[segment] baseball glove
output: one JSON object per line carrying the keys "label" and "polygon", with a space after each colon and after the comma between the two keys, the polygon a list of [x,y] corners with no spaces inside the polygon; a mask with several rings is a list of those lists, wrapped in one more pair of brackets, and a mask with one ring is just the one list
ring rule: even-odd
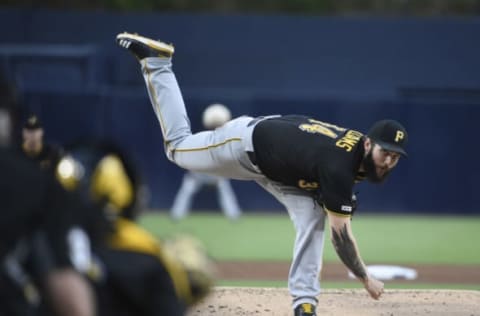
{"label": "baseball glove", "polygon": [[163,248],[168,255],[179,263],[187,275],[190,293],[181,298],[187,305],[192,305],[207,296],[213,286],[215,270],[213,260],[208,256],[204,247],[200,241],[192,237],[183,235],[164,241]]}

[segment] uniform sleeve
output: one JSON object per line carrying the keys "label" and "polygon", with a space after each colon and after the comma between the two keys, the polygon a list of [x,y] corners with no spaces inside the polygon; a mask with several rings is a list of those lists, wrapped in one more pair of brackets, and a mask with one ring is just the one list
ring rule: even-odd
{"label": "uniform sleeve", "polygon": [[325,210],[341,216],[351,217],[353,210],[352,195],[354,180],[353,176],[342,170],[333,170],[335,171],[330,171],[320,174],[321,198],[319,203],[324,206]]}

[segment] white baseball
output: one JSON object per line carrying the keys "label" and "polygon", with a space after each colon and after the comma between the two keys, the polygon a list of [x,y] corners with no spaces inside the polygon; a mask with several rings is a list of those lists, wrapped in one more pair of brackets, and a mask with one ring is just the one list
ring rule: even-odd
{"label": "white baseball", "polygon": [[224,105],[216,103],[211,105],[207,107],[203,113],[203,119],[202,117],[203,125],[208,129],[213,129],[221,126],[227,122],[231,119],[231,113],[229,109]]}

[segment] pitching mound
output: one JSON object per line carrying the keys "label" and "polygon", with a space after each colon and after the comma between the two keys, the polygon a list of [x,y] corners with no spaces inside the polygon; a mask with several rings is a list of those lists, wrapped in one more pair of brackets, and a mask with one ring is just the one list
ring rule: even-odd
{"label": "pitching mound", "polygon": [[[318,316],[336,315],[347,315],[364,316],[368,315],[397,316],[401,315],[410,316],[414,315],[473,316],[480,316],[480,291],[430,290],[387,290],[379,301],[372,300],[364,290],[325,290],[321,295],[317,312]],[[227,316],[240,315],[261,315],[292,316],[290,297],[286,289],[268,288],[245,288],[219,287],[204,301],[192,308],[188,316],[209,315]]]}

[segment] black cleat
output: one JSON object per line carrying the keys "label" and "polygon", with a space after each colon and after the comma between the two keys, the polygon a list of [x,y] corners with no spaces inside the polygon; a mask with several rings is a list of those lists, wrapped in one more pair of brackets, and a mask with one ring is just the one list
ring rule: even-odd
{"label": "black cleat", "polygon": [[294,312],[294,316],[316,316],[316,306],[312,304],[308,303],[302,303],[295,308]]}
{"label": "black cleat", "polygon": [[117,35],[116,40],[119,45],[124,48],[128,50],[137,57],[137,59],[141,60],[148,57],[166,57],[168,58],[172,56],[174,52],[174,48],[172,45],[159,41],[154,40],[135,34],[128,33],[124,32]]}

